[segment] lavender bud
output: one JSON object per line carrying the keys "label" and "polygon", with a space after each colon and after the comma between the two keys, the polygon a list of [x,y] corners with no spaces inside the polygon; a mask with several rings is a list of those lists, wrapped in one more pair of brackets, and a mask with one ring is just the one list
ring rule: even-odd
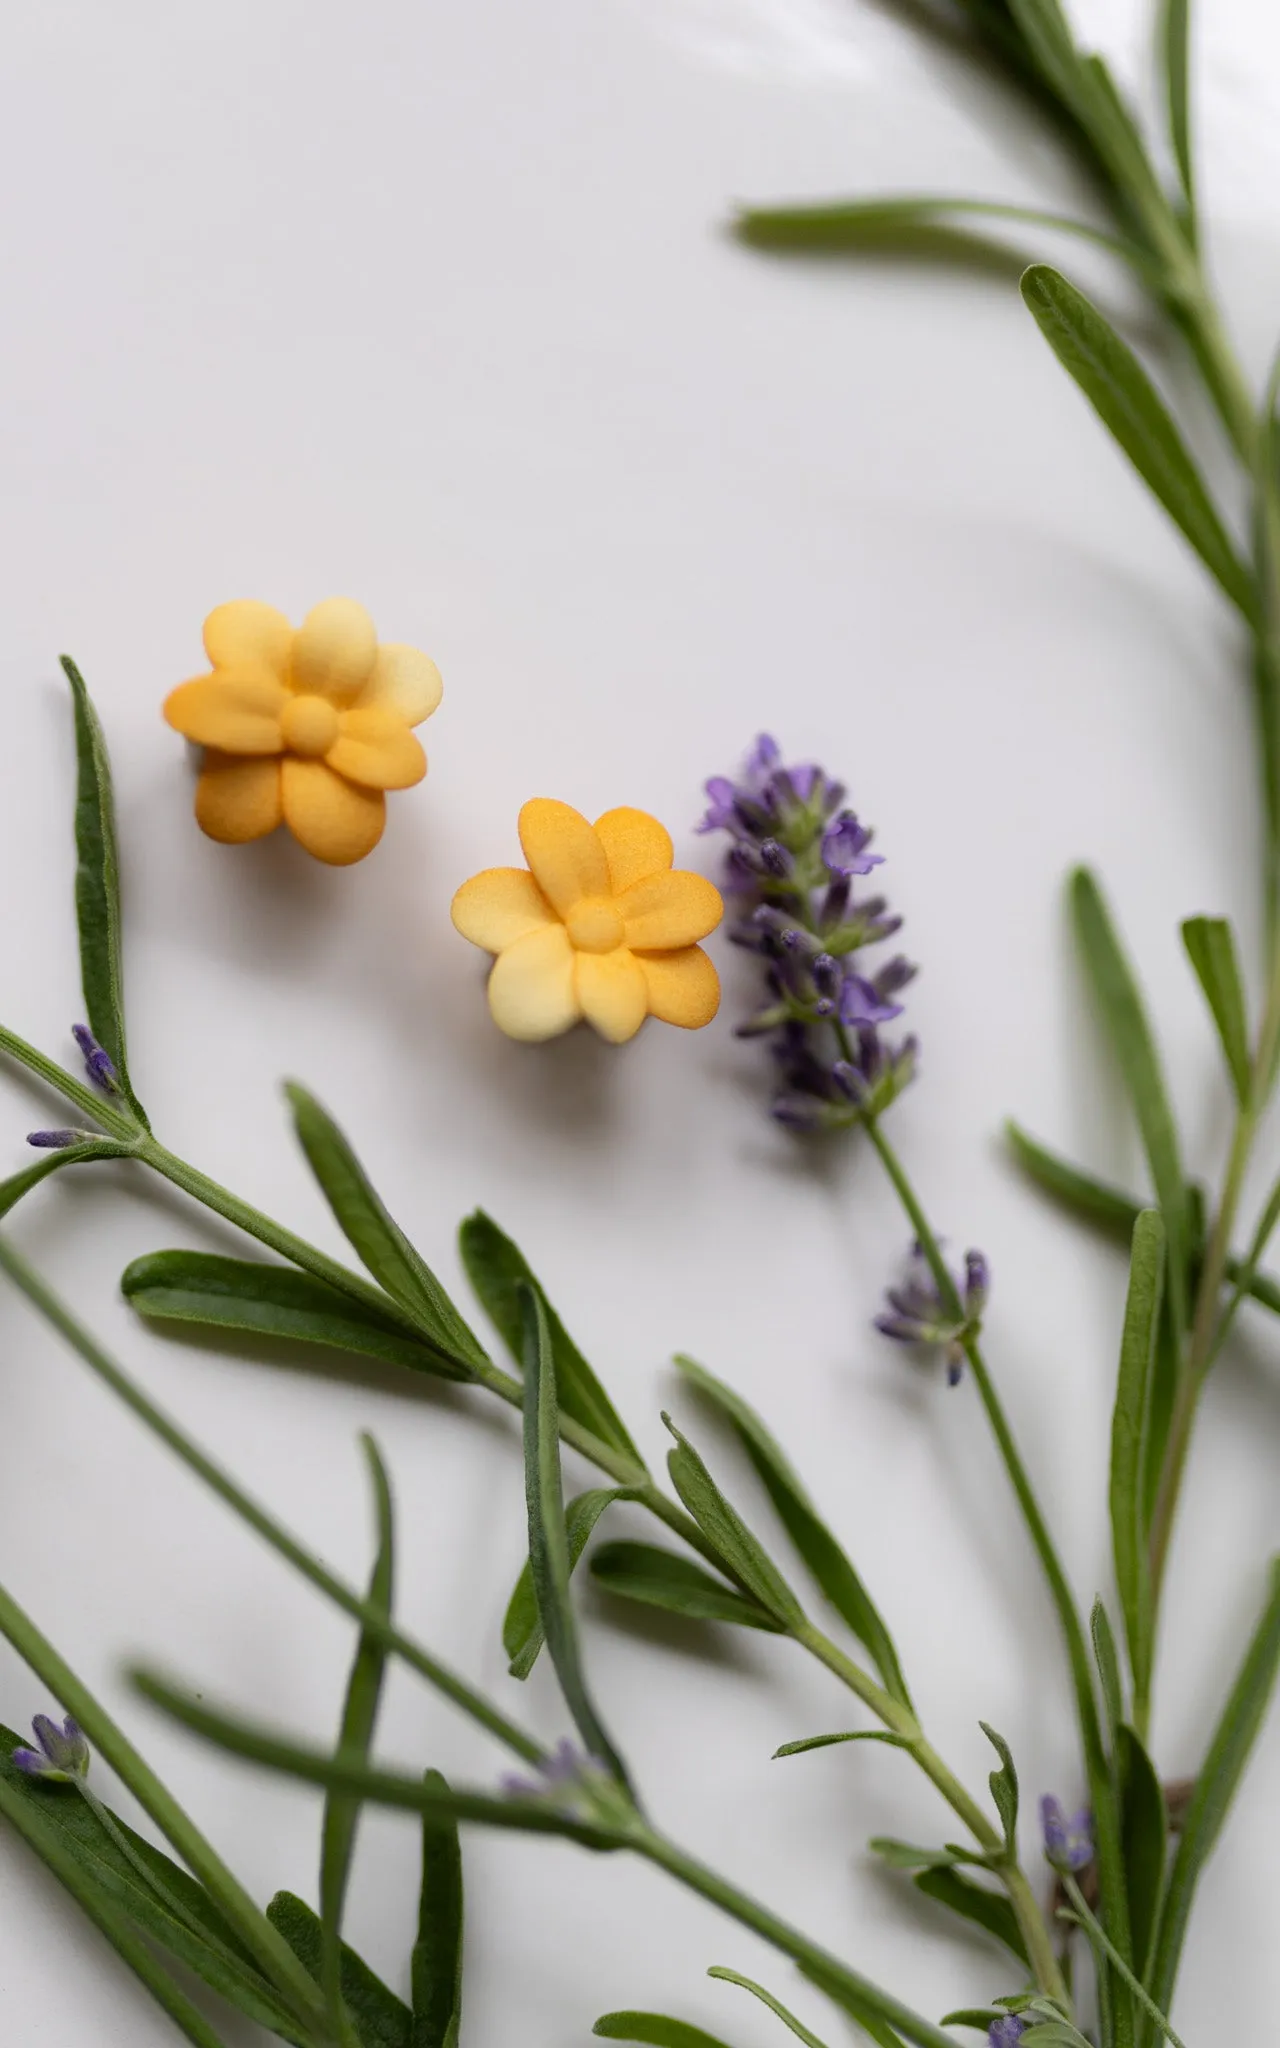
{"label": "lavender bud", "polygon": [[18,1747],[12,1753],[12,1762],[27,1775],[52,1783],[69,1783],[87,1776],[90,1763],[90,1750],[84,1735],[73,1717],[68,1716],[62,1727],[42,1713],[33,1718],[33,1731],[38,1748]]}
{"label": "lavender bud", "polygon": [[63,1128],[36,1131],[27,1134],[26,1141],[28,1145],[38,1149],[61,1149],[80,1143],[97,1135],[89,1131],[72,1128]]}
{"label": "lavender bud", "polygon": [[759,853],[764,872],[776,879],[786,879],[791,875],[794,865],[791,855],[775,838],[768,838],[761,842]]}
{"label": "lavender bud", "polygon": [[1027,2030],[1027,2024],[1015,2014],[1007,2014],[992,2022],[988,2034],[988,2048],[1013,2048]]}
{"label": "lavender bud", "polygon": [[1045,1795],[1041,1801],[1041,1815],[1046,1859],[1058,1870],[1073,1873],[1080,1871],[1093,1861],[1094,1854],[1092,1815],[1086,1807],[1068,1819],[1059,1800],[1051,1795]]}
{"label": "lavender bud", "polygon": [[118,1077],[114,1064],[105,1049],[98,1043],[87,1025],[75,1023],[72,1027],[72,1035],[82,1055],[86,1073],[89,1079],[105,1093],[117,1093],[119,1088]]}
{"label": "lavender bud", "polygon": [[870,830],[861,826],[853,812],[844,811],[830,823],[823,835],[821,847],[822,859],[830,875],[841,877],[868,874],[874,866],[882,863],[883,857],[866,851],[872,836]]}

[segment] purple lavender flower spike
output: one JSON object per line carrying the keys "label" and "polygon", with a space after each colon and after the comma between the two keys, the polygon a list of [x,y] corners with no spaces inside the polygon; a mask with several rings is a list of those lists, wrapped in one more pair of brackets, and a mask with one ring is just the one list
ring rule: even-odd
{"label": "purple lavender flower spike", "polygon": [[902,1014],[903,1006],[884,999],[876,983],[850,971],[844,980],[839,999],[839,1016],[843,1023],[854,1028],[873,1026],[890,1021]]}
{"label": "purple lavender flower spike", "polygon": [[84,1735],[73,1717],[68,1716],[61,1727],[46,1715],[38,1713],[33,1719],[32,1727],[38,1749],[21,1746],[12,1751],[12,1762],[27,1775],[52,1783],[69,1783],[86,1778],[90,1763],[90,1750]]}
{"label": "purple lavender flower spike", "polygon": [[1041,1799],[1041,1815],[1046,1859],[1058,1870],[1074,1873],[1084,1869],[1095,1858],[1091,1810],[1084,1808],[1068,1819],[1059,1800],[1050,1794]]}
{"label": "purple lavender flower spike", "polygon": [[777,741],[770,734],[762,733],[757,736],[753,749],[745,764],[744,773],[746,782],[754,790],[759,791],[769,775],[780,765],[781,751]]}
{"label": "purple lavender flower spike", "polygon": [[869,829],[862,826],[852,812],[846,811],[839,814],[826,829],[821,842],[821,857],[829,875],[833,877],[848,877],[864,875],[883,862],[883,856],[866,852],[872,835]]}
{"label": "purple lavender flower spike", "polygon": [[97,1041],[87,1025],[77,1023],[72,1026],[72,1035],[82,1055],[88,1078],[104,1092],[110,1094],[117,1093],[119,1085],[115,1066],[107,1052]]}
{"label": "purple lavender flower spike", "polygon": [[1027,2023],[1015,2014],[1007,2014],[992,2022],[988,2034],[988,2048],[1013,2048],[1027,2030]]}
{"label": "purple lavender flower spike", "polygon": [[949,1385],[957,1384],[963,1372],[965,1342],[976,1334],[989,1291],[989,1269],[984,1255],[973,1250],[966,1254],[964,1287],[951,1278],[959,1316],[945,1299],[921,1246],[914,1244],[902,1280],[885,1291],[889,1309],[874,1318],[874,1325],[881,1333],[897,1341],[943,1352]]}
{"label": "purple lavender flower spike", "polygon": [[735,826],[735,805],[737,793],[734,785],[730,779],[723,777],[712,777],[705,783],[705,792],[709,800],[709,806],[703,819],[696,829],[700,834],[722,829],[732,830]]}

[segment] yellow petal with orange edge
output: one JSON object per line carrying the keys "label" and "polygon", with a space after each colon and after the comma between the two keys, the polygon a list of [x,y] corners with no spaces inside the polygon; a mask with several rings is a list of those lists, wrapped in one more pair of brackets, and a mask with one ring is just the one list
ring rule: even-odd
{"label": "yellow petal with orange edge", "polygon": [[291,672],[292,687],[301,694],[320,694],[339,704],[352,704],[373,675],[377,652],[376,632],[368,611],[351,599],[337,598],[324,601],[309,612],[293,641]]}
{"label": "yellow petal with orange edge", "polygon": [[403,789],[422,781],[428,769],[424,750],[402,717],[392,710],[360,706],[339,714],[339,737],[323,758],[339,773],[371,789]]}
{"label": "yellow petal with orange edge", "polygon": [[207,750],[195,795],[195,816],[202,830],[217,842],[237,844],[256,840],[275,830],[282,821],[281,766],[278,760],[232,756]]}
{"label": "yellow petal with orange edge", "polygon": [[595,829],[605,847],[613,895],[619,895],[635,883],[671,869],[674,851],[670,835],[657,819],[640,810],[628,807],[617,807],[595,821]]}
{"label": "yellow petal with orange edge", "polygon": [[603,1038],[613,1043],[622,1043],[633,1037],[644,1021],[648,1011],[648,990],[645,976],[635,957],[624,947],[608,953],[578,953],[575,965],[576,993],[584,1016]]}
{"label": "yellow petal with orange edge", "polygon": [[162,709],[168,723],[190,740],[236,755],[277,755],[284,747],[279,719],[287,694],[279,682],[263,674],[221,672],[182,683],[169,694]]}
{"label": "yellow petal with orange edge", "polygon": [[649,1013],[661,1021],[689,1029],[698,1029],[710,1023],[717,1013],[720,1000],[720,986],[717,971],[708,955],[698,946],[690,946],[667,952],[636,955],[646,983]]}
{"label": "yellow petal with orange edge", "polygon": [[361,788],[333,771],[324,761],[287,757],[280,766],[284,820],[303,847],[320,861],[337,866],[349,865],[365,857],[378,843],[385,824],[385,798],[382,792]]}
{"label": "yellow petal with orange edge", "polygon": [[378,649],[372,674],[363,687],[358,701],[361,707],[374,705],[396,711],[409,726],[416,726],[430,716],[439,705],[443,692],[442,678],[436,664],[425,654],[407,644],[383,643]]}
{"label": "yellow petal with orange edge", "polygon": [[461,886],[452,900],[451,915],[456,929],[471,942],[496,955],[532,932],[559,922],[528,870],[511,868],[495,868],[476,875]]}
{"label": "yellow petal with orange edge", "polygon": [[719,923],[724,912],[720,892],[706,878],[688,871],[671,871],[638,882],[620,896],[615,905],[624,919],[626,943],[639,950],[682,948],[708,935]]}
{"label": "yellow petal with orange edge", "polygon": [[489,979],[488,996],[491,1012],[500,1029],[513,1039],[536,1043],[560,1034],[578,1021],[581,1013],[575,986],[574,954],[563,926],[557,923],[529,933],[505,949],[497,959]]}
{"label": "yellow petal with orange edge", "polygon": [[541,890],[557,911],[564,915],[585,897],[611,894],[609,870],[603,843],[587,820],[571,806],[555,800],[540,798],[526,802],[519,815],[519,835],[526,859]]}
{"label": "yellow petal with orange edge", "polygon": [[203,625],[203,641],[209,659],[215,668],[261,671],[275,676],[281,683],[287,681],[294,633],[290,620],[276,608],[251,599],[224,603],[209,614]]}

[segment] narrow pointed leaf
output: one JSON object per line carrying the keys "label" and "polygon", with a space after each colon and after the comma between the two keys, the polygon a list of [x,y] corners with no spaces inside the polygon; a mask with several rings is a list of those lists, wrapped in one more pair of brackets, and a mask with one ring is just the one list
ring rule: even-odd
{"label": "narrow pointed leaf", "polygon": [[664,2015],[634,2010],[623,2010],[600,2016],[592,2030],[594,2036],[640,2044],[642,2048],[727,2048],[720,2039],[693,2025]]}
{"label": "narrow pointed leaf", "polygon": [[910,1747],[905,1739],[886,1730],[871,1729],[825,1734],[788,1742],[774,1752],[774,1760],[852,1741],[875,1741],[898,1747]]}
{"label": "narrow pointed leaf", "polygon": [[1247,1011],[1234,934],[1228,920],[1201,916],[1186,920],[1181,927],[1184,946],[1210,1008],[1238,1103],[1245,1104],[1251,1092],[1252,1080]]}
{"label": "narrow pointed leaf", "polygon": [[714,1966],[707,1972],[710,1977],[727,1982],[744,1989],[769,2008],[797,2038],[805,2044],[805,2048],[827,2048],[825,2044],[775,1997],[758,1983],[724,1966]]}
{"label": "narrow pointed leaf", "polygon": [[89,1027],[115,1066],[120,1094],[144,1128],[150,1127],[129,1081],[125,1031],[119,868],[110,764],[102,729],[82,676],[73,661],[64,656],[61,663],[72,691],[77,761],[77,792],[75,818],[77,861],[75,895],[83,993]]}
{"label": "narrow pointed leaf", "polygon": [[1280,1563],[1272,1563],[1269,1596],[1195,1782],[1195,1790],[1186,1815],[1160,1913],[1147,1989],[1160,2010],[1169,2012],[1188,1922],[1198,1882],[1220,1833],[1270,1703],[1280,1659]]}
{"label": "narrow pointed leaf", "polygon": [[1145,1210],[1135,1224],[1116,1393],[1112,1417],[1109,1502],[1115,1574],[1136,1694],[1145,1699],[1150,1676],[1152,1619],[1146,1536],[1147,1467],[1150,1449],[1149,1428],[1165,1268],[1165,1227],[1158,1210]]}
{"label": "narrow pointed leaf", "polygon": [[775,250],[838,250],[967,255],[976,259],[1013,253],[1006,243],[989,240],[952,221],[989,220],[1063,233],[1103,245],[1125,260],[1147,269],[1146,253],[1138,246],[1068,215],[996,201],[937,194],[902,194],[742,209],[733,223],[740,238],[754,246]]}
{"label": "narrow pointed leaf", "polygon": [[1185,197],[1187,217],[1194,227],[1195,205],[1195,182],[1190,127],[1189,52],[1189,0],[1162,0],[1160,38],[1169,138]]}
{"label": "narrow pointed leaf", "polygon": [[1257,610],[1252,580],[1225,528],[1173,420],[1134,353],[1086,297],[1050,266],[1032,265],[1022,278],[1022,296],[1053,350],[1160,503],[1231,600],[1251,623]]}
{"label": "narrow pointed leaf", "polygon": [[[457,1820],[447,1813],[427,1813],[422,1824],[422,1872],[417,1939],[413,1950],[411,1971],[413,2011],[408,2048],[458,2048],[462,2004],[464,1908],[462,1862]],[[424,1782],[438,1792],[448,1792],[447,1780],[437,1771],[427,1771]]]}
{"label": "narrow pointed leaf", "polygon": [[1091,1634],[1111,1744],[1115,1746],[1124,1717],[1123,1695],[1116,1644],[1109,1617],[1102,1601],[1098,1599],[1094,1603],[1090,1619]]}
{"label": "narrow pointed leaf", "polygon": [[1055,94],[1066,105],[1075,107],[1080,97],[1079,60],[1065,15],[1058,0],[1008,0],[1008,10],[1038,69]]}
{"label": "narrow pointed leaf", "polygon": [[917,1872],[912,1881],[917,1890],[961,1917],[985,1930],[1029,1968],[1030,1964],[1014,1910],[1005,1895],[984,1889],[958,1872],[955,1868],[935,1865]]}
{"label": "narrow pointed leaf", "polygon": [[1162,1786],[1148,1753],[1133,1728],[1125,1724],[1118,1733],[1117,1762],[1121,1794],[1122,1841],[1135,1969],[1140,1980],[1144,1979],[1164,1881],[1168,1839],[1168,1815]]}
{"label": "narrow pointed leaf", "polygon": [[[337,2029],[341,2011],[341,1924],[359,1817],[359,1802],[345,1795],[332,1793],[326,1798],[322,1829],[320,1893],[324,1954],[323,1981],[332,2021]],[[388,1656],[385,1642],[362,1628],[350,1672],[338,1743],[338,1753],[355,1761],[367,1761],[375,1729]],[[372,1437],[362,1439],[373,1488],[377,1536],[376,1554],[366,1598],[377,1614],[390,1622],[394,1587],[394,1534],[391,1495],[385,1467]]]}
{"label": "narrow pointed leaf", "polygon": [[0,1218],[5,1215],[34,1188],[52,1174],[68,1166],[98,1160],[109,1160],[132,1156],[132,1147],[126,1143],[105,1138],[71,1145],[45,1153],[31,1164],[0,1181]]}
{"label": "narrow pointed leaf", "polygon": [[[363,2048],[416,2048],[410,2032],[411,2016],[407,2007],[349,1946],[341,1945],[341,1989],[343,2001],[356,2026]],[[306,1970],[319,1982],[323,1971],[324,1939],[320,1918],[298,1896],[282,1890],[272,1898],[266,1914]]]}
{"label": "narrow pointed leaf", "polygon": [[[527,1678],[542,1648],[544,1637],[530,1563],[526,1561],[508,1604],[503,1627],[503,1643],[510,1660],[509,1675],[522,1680]],[[616,1501],[637,1498],[635,1490],[626,1488],[591,1489],[570,1501],[566,1513],[566,1533],[570,1574],[574,1570],[588,1541],[605,1509]]]}
{"label": "narrow pointed leaf", "polygon": [[949,1868],[957,1862],[957,1851],[946,1847],[935,1849],[884,1836],[869,1839],[868,1848],[891,1868],[909,1871],[937,1868]]}
{"label": "narrow pointed leaf", "polygon": [[991,1794],[1001,1821],[1007,1847],[1011,1856],[1016,1856],[1016,1835],[1019,1801],[1018,1778],[1013,1758],[1007,1742],[987,1722],[980,1722],[980,1726],[1001,1759],[1001,1769],[990,1774],[989,1783]]}
{"label": "narrow pointed leaf", "polygon": [[1175,1122],[1170,1108],[1159,1057],[1137,982],[1119,941],[1096,879],[1082,868],[1072,878],[1072,903],[1078,940],[1095,995],[1137,1119],[1167,1237],[1169,1294],[1178,1330],[1185,1328],[1189,1230],[1187,1198]]}
{"label": "narrow pointed leaf", "polygon": [[871,1656],[890,1694],[909,1707],[910,1699],[891,1636],[879,1612],[848,1557],[817,1512],[794,1469],[758,1414],[738,1393],[690,1358],[680,1356],[675,1361],[684,1376],[729,1419],[791,1540],[819,1588]]}
{"label": "narrow pointed leaf", "polygon": [[525,1319],[524,1374],[524,1447],[530,1566],[543,1630],[564,1698],[589,1755],[611,1770],[625,1786],[628,1773],[601,1722],[583,1672],[570,1589],[570,1561],[563,1500],[555,1366],[546,1311],[539,1295],[526,1285],[521,1302]]}
{"label": "narrow pointed leaf", "polygon": [[297,1083],[287,1083],[285,1092],[292,1110],[297,1137],[338,1223],[369,1272],[435,1345],[469,1372],[488,1363],[487,1355],[454,1306],[440,1282],[387,1211],[345,1135],[316,1099]]}
{"label": "narrow pointed leaf", "polygon": [[1066,1210],[1128,1247],[1142,1205],[1138,1200],[1088,1174],[1048,1150],[1010,1119],[1005,1125],[1005,1136],[1016,1163],[1039,1187]]}
{"label": "narrow pointed leaf", "polygon": [[722,1622],[779,1633],[781,1626],[769,1611],[715,1578],[700,1565],[678,1553],[639,1542],[623,1541],[604,1544],[591,1556],[591,1575],[612,1594],[697,1621]]}
{"label": "narrow pointed leaf", "polygon": [[532,1286],[543,1302],[555,1364],[557,1398],[560,1409],[606,1444],[634,1460],[638,1477],[645,1475],[645,1464],[601,1384],[565,1328],[518,1248],[485,1213],[478,1211],[461,1225],[460,1246],[463,1262],[475,1292],[515,1359],[522,1361],[524,1340],[520,1290]]}
{"label": "narrow pointed leaf", "polygon": [[804,1625],[805,1616],[794,1594],[761,1545],[714,1482],[701,1456],[665,1414],[663,1419],[677,1443],[668,1456],[668,1467],[675,1490],[728,1572],[786,1630]]}
{"label": "narrow pointed leaf", "polygon": [[318,1345],[374,1358],[440,1378],[466,1380],[471,1370],[424,1338],[418,1339],[314,1275],[290,1267],[183,1250],[165,1250],[135,1259],[122,1275],[121,1288],[136,1310],[149,1320],[181,1322]]}

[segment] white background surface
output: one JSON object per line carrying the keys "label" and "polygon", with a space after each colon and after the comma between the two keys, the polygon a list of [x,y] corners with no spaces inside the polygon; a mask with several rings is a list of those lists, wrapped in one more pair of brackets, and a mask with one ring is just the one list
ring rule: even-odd
{"label": "white background surface", "polygon": [[[746,980],[729,957],[726,1016],[695,1040],[654,1026],[622,1054],[577,1037],[534,1052],[499,1040],[482,1009],[482,966],[446,922],[456,882],[515,853],[515,810],[529,793],[656,810],[693,862],[701,778],[731,767],[761,724],[848,776],[924,975],[910,1000],[925,1064],[894,1128],[942,1229],[993,1260],[990,1354],[1083,1598],[1105,1581],[1103,1457],[1122,1268],[1015,1186],[994,1139],[1006,1111],[1116,1178],[1139,1170],[1068,956],[1059,881],[1082,855],[1103,870],[1150,987],[1196,1168],[1219,1164],[1227,1107],[1175,920],[1228,909],[1255,930],[1255,815],[1238,641],[1222,607],[1051,360],[1006,281],[896,266],[765,261],[722,233],[729,200],[918,187],[1067,203],[1071,179],[1010,106],[861,0],[491,0],[468,5],[229,0],[203,8],[51,1],[7,20],[0,223],[4,577],[0,1016],[63,1058],[79,1007],[70,903],[71,733],[54,656],[74,651],[96,692],[115,756],[124,843],[134,1078],[167,1141],[322,1244],[340,1246],[284,1127],[277,1077],[303,1076],[346,1123],[395,1212],[452,1284],[454,1223],[481,1201],[516,1235],[653,1456],[678,1346],[734,1380],[771,1418],[886,1608],[935,1742],[977,1786],[990,1766],[978,1716],[1008,1732],[1028,1791],[1079,1792],[1061,1658],[973,1396],[921,1376],[867,1326],[905,1232],[866,1155],[811,1165],[761,1115],[761,1056],[729,1035]],[[203,1753],[127,1697],[122,1660],[145,1651],[218,1695],[329,1738],[350,1632],[252,1544],[11,1300],[1,1301],[0,1573],[75,1664],[120,1709],[256,1893],[314,1886],[317,1802]],[[499,1622],[523,1543],[517,1430],[483,1403],[149,1336],[114,1292],[126,1259],[168,1243],[237,1250],[235,1237],[133,1172],[108,1168],[40,1191],[13,1230],[171,1408],[341,1569],[364,1572],[368,1529],[355,1432],[377,1431],[399,1487],[405,1621],[551,1737],[565,1725],[542,1671],[523,1694],[504,1677]],[[869,1833],[938,1839],[944,1811],[891,1753],[847,1749],[771,1766],[779,1741],[851,1722],[846,1698],[784,1645],[633,1630],[586,1591],[594,1677],[658,1816],[685,1840],[930,2014],[1013,1987],[997,1951],[951,1932],[864,1856]],[[295,614],[334,591],[364,599],[384,633],[430,649],[447,677],[426,789],[393,800],[385,843],[357,872],[324,872],[285,840],[232,852],[197,835],[181,745],[158,719],[165,689],[198,668],[200,620],[221,599],[261,595]],[[570,2048],[611,2005],[672,2009],[749,2048],[781,2038],[770,2017],[701,1975],[717,1960],[762,1975],[835,2042],[841,2023],[747,1936],[621,1860],[469,1836],[468,2048]],[[1174,1570],[1156,1749],[1169,1776],[1192,1768],[1256,1606],[1276,1527],[1276,1330],[1252,1320],[1208,1400]],[[1202,36],[1202,103],[1215,259],[1253,372],[1277,322],[1280,29],[1266,0],[1217,0]],[[15,2048],[147,2048],[172,2034],[19,1848],[0,1840],[0,2035]],[[1189,2042],[1231,2038],[1274,2004],[1280,1740],[1270,1731],[1216,1863],[1188,1954],[1179,2016]],[[401,1991],[416,1904],[413,1828],[376,1817],[364,1832],[349,1934]],[[501,1759],[434,1698],[396,1678],[384,1717],[384,1756],[486,1781]],[[1145,9],[1092,0],[1089,26],[1137,77]],[[5,1171],[48,1109],[4,1079]],[[0,1718],[18,1725],[50,1701],[0,1652]],[[1073,267],[1123,313],[1126,288],[1077,256]]]}

